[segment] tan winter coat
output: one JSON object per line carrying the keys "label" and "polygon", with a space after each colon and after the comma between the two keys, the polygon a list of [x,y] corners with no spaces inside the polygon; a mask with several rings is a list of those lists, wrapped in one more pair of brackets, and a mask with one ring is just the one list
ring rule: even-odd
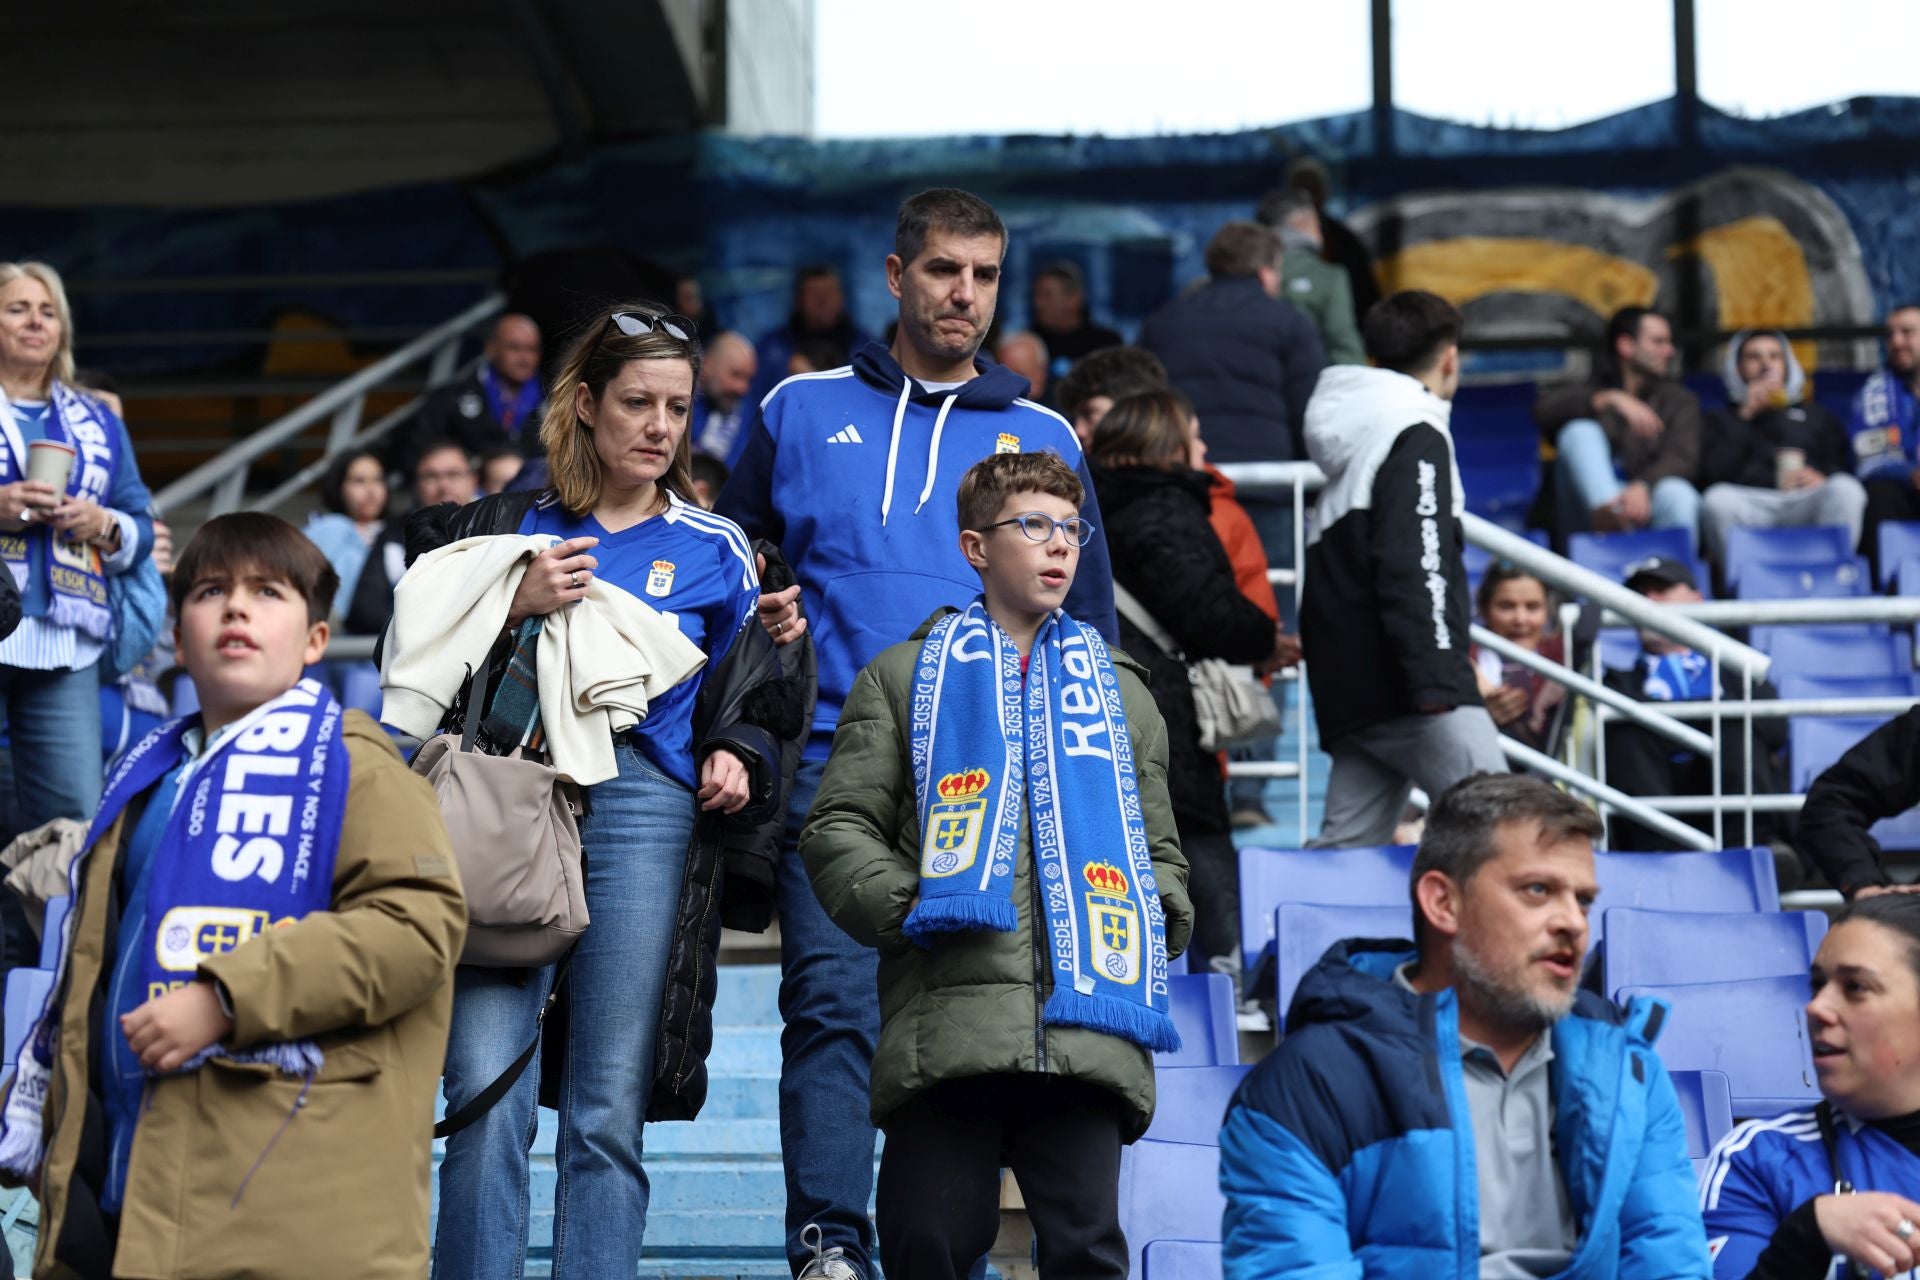
{"label": "tan winter coat", "polygon": [[427,1272],[431,1131],[467,914],[447,836],[430,788],[408,770],[382,730],[364,713],[349,710],[343,723],[352,778],[335,870],[332,909],[261,935],[201,966],[229,992],[235,1019],[233,1046],[312,1037],[326,1062],[302,1101],[302,1082],[262,1068],[221,1062],[153,1084],[132,1150],[116,1253],[109,1258],[96,1200],[105,1160],[104,1114],[86,1062],[109,976],[120,843],[138,821],[139,798],[100,839],[81,884],[68,978],[59,998],[61,1034],[47,1101],[42,1215],[33,1275],[41,1277],[141,1280],[339,1277],[416,1280]]}

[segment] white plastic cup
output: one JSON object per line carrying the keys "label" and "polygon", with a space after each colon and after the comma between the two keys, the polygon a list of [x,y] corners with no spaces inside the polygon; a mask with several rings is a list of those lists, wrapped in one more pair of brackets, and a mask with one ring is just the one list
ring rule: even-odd
{"label": "white plastic cup", "polygon": [[76,451],[71,445],[49,440],[40,440],[29,443],[26,480],[50,484],[58,494],[64,497],[76,457]]}

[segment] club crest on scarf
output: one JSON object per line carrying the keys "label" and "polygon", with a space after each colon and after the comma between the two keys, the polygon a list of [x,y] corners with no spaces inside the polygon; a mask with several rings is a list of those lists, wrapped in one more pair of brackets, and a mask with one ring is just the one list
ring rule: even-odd
{"label": "club crest on scarf", "polygon": [[930,806],[922,856],[922,876],[937,878],[956,875],[972,867],[976,858],[980,833],[988,801],[979,798],[991,783],[992,774],[981,767],[944,775],[935,788],[939,800]]}

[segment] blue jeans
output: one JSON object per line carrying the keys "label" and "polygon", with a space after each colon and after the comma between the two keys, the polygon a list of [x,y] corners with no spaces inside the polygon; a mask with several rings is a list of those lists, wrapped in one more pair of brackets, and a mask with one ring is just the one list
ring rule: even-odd
{"label": "blue jeans", "polygon": [[[652,1084],[669,949],[695,815],[692,793],[647,762],[628,737],[615,746],[620,775],[590,789],[591,811],[580,832],[587,855],[586,897],[591,923],[572,955],[557,1147],[552,1274],[561,1280],[631,1280],[639,1264],[650,1190],[642,1162],[643,1123]],[[536,1133],[538,1058],[507,1095],[477,1122],[449,1139],[442,1169],[433,1274],[451,1280],[518,1277],[523,1271],[529,1221],[529,1153]],[[535,972],[460,967],[443,1087],[449,1114],[487,1087],[526,1048],[554,973],[550,965]]]}
{"label": "blue jeans", "polygon": [[[1571,533],[1589,529],[1592,510],[1616,498],[1625,486],[1616,473],[1610,442],[1599,422],[1578,418],[1562,427],[1556,439],[1557,459],[1555,470],[1556,498],[1560,518]],[[1701,495],[1689,481],[1678,477],[1664,477],[1650,487],[1651,527],[1687,529],[1694,547],[1699,545]]]}
{"label": "blue jeans", "polygon": [[796,1274],[813,1255],[800,1238],[807,1223],[818,1223],[825,1247],[839,1246],[864,1276],[873,1275],[874,1232],[867,1208],[873,1191],[876,1132],[871,1123],[871,1067],[879,1029],[877,953],[855,942],[832,922],[818,902],[797,850],[798,838],[819,786],[825,762],[802,762],[789,801],[786,840],[777,870],[776,905],[781,929],[782,975],[779,1004],[783,1020],[780,1127],[787,1196],[787,1254]]}
{"label": "blue jeans", "polygon": [[89,823],[98,805],[104,781],[99,674],[95,664],[77,670],[40,671],[0,665],[0,703],[4,708],[14,773],[13,833],[31,830],[59,817]]}

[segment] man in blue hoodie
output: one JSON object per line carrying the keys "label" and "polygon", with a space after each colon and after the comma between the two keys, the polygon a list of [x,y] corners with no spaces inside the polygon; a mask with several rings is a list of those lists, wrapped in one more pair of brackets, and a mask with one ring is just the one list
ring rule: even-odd
{"label": "man in blue hoodie", "polygon": [[1623,1010],[1578,987],[1596,885],[1592,845],[1603,829],[1592,809],[1535,777],[1484,773],[1457,784],[1433,805],[1411,875],[1416,943],[1352,939],[1335,945],[1298,988],[1280,1047],[1253,1070],[1230,1105],[1221,1138],[1225,1280],[1314,1275],[1371,1280],[1465,1280],[1554,1276],[1569,1280],[1707,1280],[1712,1271],[1676,1094],[1652,1045],[1667,1006],[1638,998]]}
{"label": "man in blue hoodie", "polygon": [[[976,460],[995,453],[1051,450],[1073,464],[1088,493],[1081,514],[1095,526],[1064,608],[1112,641],[1117,635],[1108,550],[1080,446],[1067,420],[1027,399],[1027,380],[977,354],[993,320],[1007,236],[993,207],[967,192],[942,187],[904,201],[886,266],[889,289],[899,301],[899,325],[891,348],[868,342],[847,367],[791,376],[768,393],[716,509],[754,537],[777,543],[797,576],[798,588],[762,598],[762,619],[781,644],[813,635],[819,688],[812,734],[790,797],[786,853],[777,871],[776,902],[782,937],[782,1147],[787,1179],[787,1253],[798,1277],[857,1280],[871,1274],[874,1131],[868,1117],[869,1073],[878,1027],[876,954],[842,934],[819,906],[795,849],[854,677],[885,648],[906,639],[940,605],[964,608],[979,592],[978,578],[959,552],[956,495],[961,477]],[[808,1224],[819,1226],[818,1239],[802,1241]]]}

